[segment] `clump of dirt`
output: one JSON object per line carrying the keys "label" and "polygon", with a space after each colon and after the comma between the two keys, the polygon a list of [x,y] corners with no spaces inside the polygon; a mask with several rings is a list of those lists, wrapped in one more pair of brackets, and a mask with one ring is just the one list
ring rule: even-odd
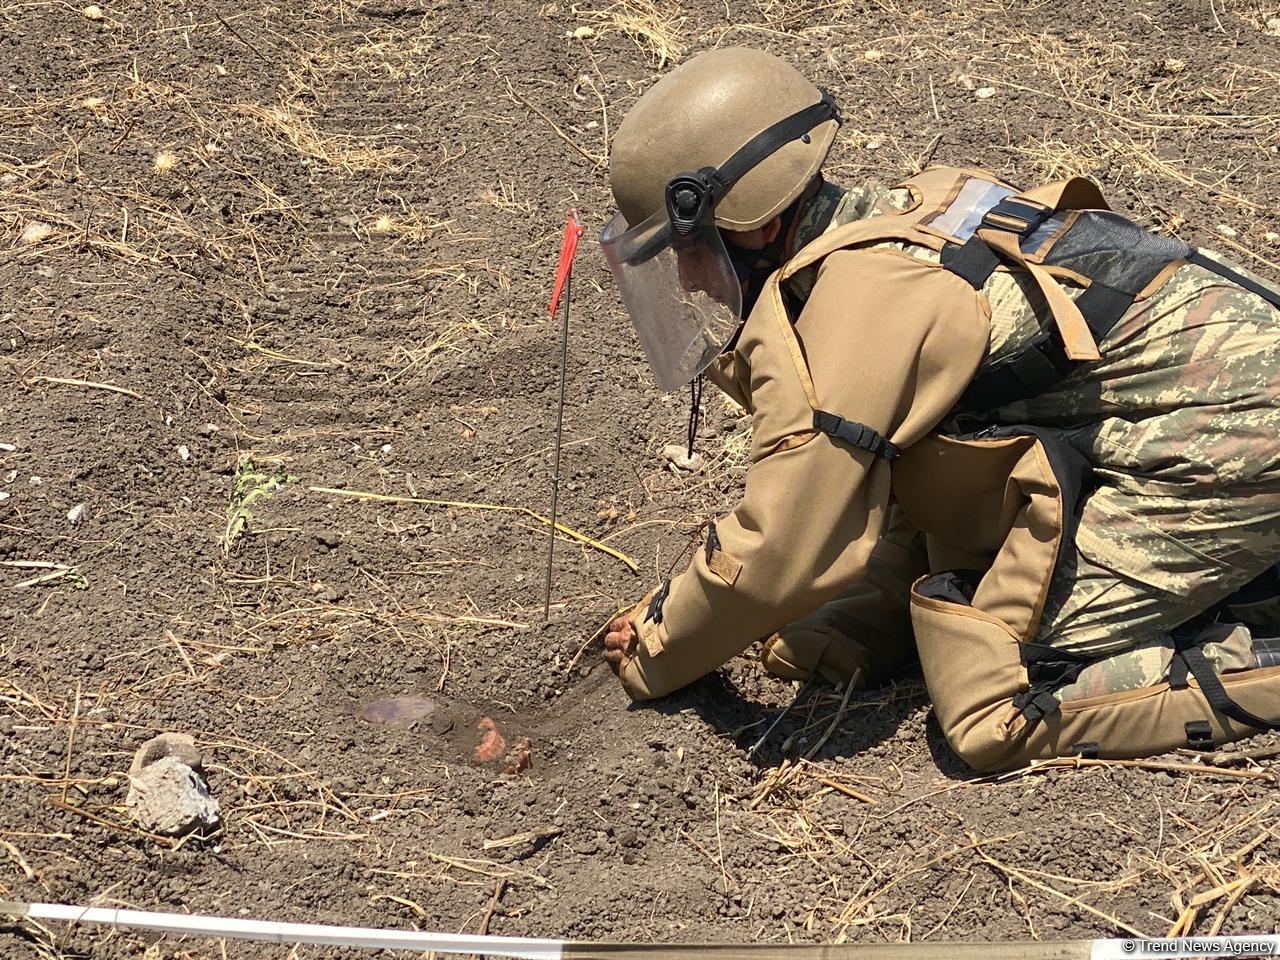
{"label": "clump of dirt", "polygon": [[[655,706],[632,708],[599,658],[600,625],[685,560],[701,525],[733,506],[746,468],[747,426],[733,409],[711,400],[691,472],[674,468],[662,450],[684,437],[685,400],[656,393],[601,260],[586,243],[575,274],[561,520],[582,537],[557,545],[551,624],[542,624],[541,591],[559,343],[545,306],[567,207],[581,207],[590,229],[605,222],[607,137],[642,89],[680,57],[716,44],[766,44],[839,96],[848,118],[830,168],[835,179],[893,178],[930,162],[985,165],[1017,183],[1085,172],[1146,225],[1215,247],[1274,280],[1280,275],[1277,53],[1264,4],[1126,4],[1099,20],[1090,5],[792,3],[430,3],[242,4],[224,10],[113,0],[91,17],[75,5],[0,4],[0,339],[0,725],[0,897],[343,923],[475,931],[574,938],[744,942],[1059,939],[1178,929],[1238,933],[1277,930],[1274,736],[1255,739],[1215,766],[1181,755],[1147,766],[1048,767],[1008,777],[974,778],[941,743],[918,680],[863,695],[815,690],[751,760],[746,751],[795,689],[771,680],[747,657]],[[142,836],[123,808],[132,752],[165,730],[193,735],[224,824],[213,842]],[[287,957],[288,947],[203,942],[25,926],[0,932],[6,956]],[[371,700],[427,697],[436,708],[406,723],[366,723]]]}

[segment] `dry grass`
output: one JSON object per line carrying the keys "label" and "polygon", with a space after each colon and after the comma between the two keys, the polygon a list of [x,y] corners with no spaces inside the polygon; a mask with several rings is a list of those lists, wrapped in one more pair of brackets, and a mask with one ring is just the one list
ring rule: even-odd
{"label": "dry grass", "polygon": [[299,107],[282,105],[265,107],[254,104],[235,104],[230,109],[249,118],[274,137],[290,145],[304,155],[351,173],[400,171],[414,162],[414,154],[405,147],[376,145],[367,138],[323,131],[317,128],[308,112]]}
{"label": "dry grass", "polygon": [[687,48],[681,35],[687,19],[680,0],[620,0],[603,10],[587,11],[584,15],[590,22],[600,24],[599,32],[619,31],[631,38],[651,59],[660,69],[680,59]]}

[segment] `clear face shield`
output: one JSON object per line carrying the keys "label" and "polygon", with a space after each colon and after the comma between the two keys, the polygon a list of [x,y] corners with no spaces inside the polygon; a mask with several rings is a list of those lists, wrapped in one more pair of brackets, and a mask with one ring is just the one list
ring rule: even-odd
{"label": "clear face shield", "polygon": [[686,237],[675,237],[667,211],[661,210],[638,226],[630,229],[620,213],[615,215],[600,234],[601,245],[660,390],[675,391],[705,370],[725,348],[741,323],[742,289],[722,237],[714,224],[696,228]]}
{"label": "clear face shield", "polygon": [[825,93],[821,101],[788,117],[760,133],[721,166],[678,175],[666,184],[665,205],[639,225],[630,225],[618,212],[600,233],[601,246],[660,389],[673,392],[704,371],[731,342],[743,319],[743,283],[715,221],[714,206],[745,173],[785,144],[799,138],[823,122],[839,118],[834,101]]}

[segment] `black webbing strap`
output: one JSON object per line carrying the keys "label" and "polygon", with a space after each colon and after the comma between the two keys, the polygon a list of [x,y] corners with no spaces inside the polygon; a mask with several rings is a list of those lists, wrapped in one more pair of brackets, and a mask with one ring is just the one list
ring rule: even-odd
{"label": "black webbing strap", "polygon": [[949,243],[945,244],[940,253],[941,264],[944,268],[962,278],[976,290],[980,290],[1001,262],[995,252],[984,241],[975,234],[963,244]]}
{"label": "black webbing strap", "polygon": [[1027,672],[1028,688],[1012,698],[1012,705],[1020,711],[1027,722],[1035,722],[1058,711],[1061,705],[1054,692],[1077,681],[1081,672],[1091,661],[1082,657],[1036,643],[1025,643],[1021,645],[1021,657]]}
{"label": "black webbing strap", "polygon": [[815,409],[813,416],[813,427],[820,431],[890,462],[897,458],[901,452],[900,448],[878,432],[864,424],[847,420],[837,415]]}
{"label": "black webbing strap", "polygon": [[1270,288],[1207,256],[1198,250],[1194,250],[1187,258],[1188,262],[1202,267],[1261,297],[1280,310],[1280,291]]}
{"label": "black webbing strap", "polygon": [[1098,759],[1099,755],[1099,745],[1093,741],[1084,741],[1073,744],[1072,748],[1076,755],[1083,759]]}
{"label": "black webbing strap", "polygon": [[976,411],[986,410],[1042,394],[1070,373],[1074,363],[1067,357],[1056,327],[1052,331],[1042,334],[1017,353],[990,364],[977,375],[961,397],[959,404],[962,409]]}
{"label": "black webbing strap", "polygon": [[[1204,697],[1214,711],[1243,725],[1263,730],[1280,729],[1280,721],[1272,721],[1261,718],[1242,707],[1230,698],[1220,678],[1205,655],[1201,646],[1180,639],[1175,632],[1176,650],[1174,664],[1180,659],[1198,683]],[[1170,683],[1172,687],[1173,666],[1171,662]]]}
{"label": "black webbing strap", "polygon": [[1079,295],[1075,302],[1096,340],[1101,341],[1116,325],[1134,302],[1136,296],[1095,280]]}
{"label": "black webbing strap", "polygon": [[[975,289],[981,289],[1001,262],[1000,258],[976,232],[962,244],[948,243],[941,249],[940,262],[944,268],[962,278]],[[1027,238],[1055,212],[1050,208],[1006,196],[984,213],[979,229],[993,229],[1017,233],[1021,240]]]}
{"label": "black webbing strap", "polygon": [[832,94],[823,91],[821,101],[776,122],[757,134],[739,149],[714,172],[722,188],[716,197],[717,201],[742,177],[782,147],[804,136],[820,124],[829,120],[843,122]]}
{"label": "black webbing strap", "polygon": [[1012,702],[1013,707],[1019,710],[1027,723],[1034,723],[1060,710],[1060,703],[1054,695],[1052,690],[1045,687],[1033,686],[1013,697]]}
{"label": "black webbing strap", "polygon": [[662,583],[652,598],[646,612],[646,619],[655,624],[660,624],[663,619],[663,604],[668,595],[670,586],[670,579],[664,579]]}

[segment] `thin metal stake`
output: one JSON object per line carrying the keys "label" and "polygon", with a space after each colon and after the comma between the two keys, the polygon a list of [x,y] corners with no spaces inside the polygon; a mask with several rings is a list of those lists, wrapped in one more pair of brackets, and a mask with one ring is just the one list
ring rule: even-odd
{"label": "thin metal stake", "polygon": [[553,473],[552,478],[552,498],[550,516],[551,522],[549,540],[544,605],[544,623],[549,623],[549,612],[553,573],[553,564],[558,506],[558,493],[560,481],[560,465],[565,399],[567,355],[569,331],[569,315],[571,299],[571,273],[565,276],[564,298],[565,302],[561,335],[560,377]]}
{"label": "thin metal stake", "polygon": [[816,671],[807,679],[787,706],[781,710],[762,735],[748,751],[748,758],[754,757],[781,722],[800,702],[814,684],[817,677]]}

